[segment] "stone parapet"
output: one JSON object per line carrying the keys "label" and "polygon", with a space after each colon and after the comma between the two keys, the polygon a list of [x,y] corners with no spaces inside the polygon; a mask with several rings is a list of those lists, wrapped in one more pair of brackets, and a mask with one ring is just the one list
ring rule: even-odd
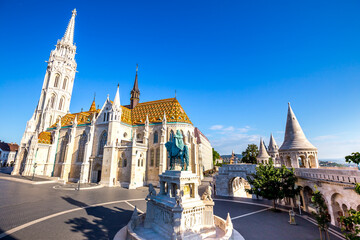
{"label": "stone parapet", "polygon": [[295,175],[300,178],[306,179],[333,182],[351,184],[360,183],[360,171],[358,170],[335,169],[328,169],[318,168],[314,169],[304,168],[295,168]]}

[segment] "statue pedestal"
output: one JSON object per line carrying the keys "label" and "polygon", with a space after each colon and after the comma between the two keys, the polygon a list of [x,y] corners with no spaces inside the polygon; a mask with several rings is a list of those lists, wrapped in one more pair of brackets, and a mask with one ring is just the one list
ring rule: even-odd
{"label": "statue pedestal", "polygon": [[213,209],[214,204],[212,200],[202,201],[198,195],[199,177],[190,171],[170,171],[168,170],[159,176],[160,178],[160,193],[156,196],[149,196],[147,204],[147,211],[144,224],[144,228],[151,228],[155,231],[160,234],[166,239],[202,239],[209,236],[216,236],[216,230],[214,222]]}
{"label": "statue pedestal", "polygon": [[147,202],[147,212],[139,215],[136,208],[128,224],[124,227],[115,235],[114,240],[126,240],[130,239],[135,240],[155,239],[178,240],[223,239],[221,240],[235,239],[244,240],[240,234],[234,230],[229,213],[226,220],[212,214],[214,203],[211,197],[211,187],[209,186],[200,198],[198,194],[198,189],[200,181],[198,176],[190,171],[167,170],[163,174],[159,175],[160,181],[160,191],[158,195],[151,184],[149,184],[149,193],[146,198]]}

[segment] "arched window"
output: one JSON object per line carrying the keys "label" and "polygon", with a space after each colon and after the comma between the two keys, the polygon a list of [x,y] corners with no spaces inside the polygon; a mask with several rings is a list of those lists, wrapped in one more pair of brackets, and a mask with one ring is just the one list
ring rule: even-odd
{"label": "arched window", "polygon": [[58,87],[60,78],[60,75],[58,74],[56,74],[54,83],[54,87]]}
{"label": "arched window", "polygon": [[188,136],[188,142],[190,145],[191,141],[191,138],[190,131],[188,131],[187,136],[188,134],[187,138]]}
{"label": "arched window", "polygon": [[50,107],[53,108],[54,108],[55,104],[55,97],[56,97],[54,93],[51,97],[50,102]]}
{"label": "arched window", "polygon": [[104,131],[101,136],[100,139],[99,144],[98,155],[103,155],[104,147],[107,141],[107,135],[106,131]]}
{"label": "arched window", "polygon": [[155,131],[153,141],[154,144],[158,143],[158,133],[159,132]]}
{"label": "arched window", "polygon": [[65,161],[65,157],[68,143],[69,139],[69,137],[68,133],[66,133],[61,143],[60,153],[59,162],[63,162]]}
{"label": "arched window", "polygon": [[65,78],[64,80],[62,89],[66,90],[67,80],[69,79]]}
{"label": "arched window", "polygon": [[174,134],[173,130],[170,131],[169,140],[171,142],[173,142],[174,138]]}
{"label": "arched window", "polygon": [[155,159],[156,167],[159,167],[160,159],[160,148],[157,148],[155,151],[155,155],[156,155]]}
{"label": "arched window", "polygon": [[59,109],[57,110],[62,110],[64,100],[63,96],[60,100],[59,105]]}
{"label": "arched window", "polygon": [[87,141],[87,135],[85,131],[84,131],[80,138],[79,143],[78,156],[77,161],[79,162],[83,162],[84,160],[85,145]]}
{"label": "arched window", "polygon": [[155,158],[154,153],[154,149],[151,149],[150,152],[150,166],[154,166],[154,156]]}

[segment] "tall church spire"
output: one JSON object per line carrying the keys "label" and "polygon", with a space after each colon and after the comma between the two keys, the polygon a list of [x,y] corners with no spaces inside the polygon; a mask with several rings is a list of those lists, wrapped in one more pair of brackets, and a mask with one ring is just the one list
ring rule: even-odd
{"label": "tall church spire", "polygon": [[60,40],[64,43],[67,43],[71,45],[73,45],[74,32],[75,22],[75,17],[77,13],[76,9],[75,8],[72,12],[72,16],[70,20],[65,33],[62,39]]}
{"label": "tall church spire", "polygon": [[135,108],[138,103],[139,103],[140,91],[138,87],[138,64],[136,67],[136,74],[133,89],[131,90],[130,107],[131,109]]}
{"label": "tall church spire", "polygon": [[117,90],[113,103],[114,106],[119,107],[120,107],[120,98],[119,89],[119,85],[118,83]]}
{"label": "tall church spire", "polygon": [[299,149],[316,149],[307,139],[290,105],[290,103],[288,103],[288,108],[287,121],[286,125],[284,141],[281,147],[280,146],[280,150]]}

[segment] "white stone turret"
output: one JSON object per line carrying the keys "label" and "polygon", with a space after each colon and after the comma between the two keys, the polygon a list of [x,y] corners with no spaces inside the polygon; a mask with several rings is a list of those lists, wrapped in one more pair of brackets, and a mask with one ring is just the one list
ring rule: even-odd
{"label": "white stone turret", "polygon": [[262,139],[263,138],[260,138],[259,153],[257,157],[255,158],[257,158],[257,162],[260,163],[266,164],[269,163],[269,159],[270,157],[267,151],[264,143]]}
{"label": "white stone turret", "polygon": [[298,168],[298,167],[315,168],[319,167],[317,156],[317,148],[312,145],[308,140],[305,135],[289,103],[288,104],[288,110],[284,141],[282,145],[279,150],[281,164],[291,167]]}
{"label": "white stone turret", "polygon": [[274,164],[278,166],[279,164],[280,166],[279,149],[279,148],[272,134],[271,133],[270,140],[268,147],[268,153],[272,159]]}

